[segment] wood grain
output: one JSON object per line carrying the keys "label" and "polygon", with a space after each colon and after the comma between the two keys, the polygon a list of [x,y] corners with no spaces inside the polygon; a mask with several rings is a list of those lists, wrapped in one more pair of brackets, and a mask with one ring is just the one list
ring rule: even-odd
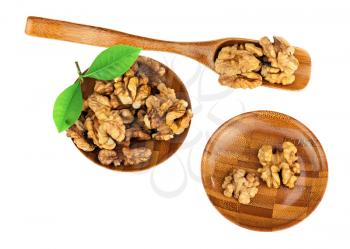
{"label": "wood grain", "polygon": [[[98,149],[92,152],[86,152],[79,149],[85,156],[98,165],[117,171],[138,171],[147,169],[158,165],[166,160],[174,154],[183,143],[187,135],[189,128],[187,128],[182,134],[173,136],[175,137],[168,141],[160,141],[152,140],[144,141],[132,140],[131,148],[142,147],[146,147],[152,150],[152,155],[149,161],[135,165],[119,166],[118,167],[102,165],[98,159]],[[161,81],[171,88],[175,90],[177,98],[184,99],[189,103],[188,108],[191,108],[191,104],[189,96],[185,86],[175,73],[163,64],[147,57],[140,56],[138,60],[139,64],[139,68],[138,72],[143,73],[149,77],[150,81],[157,82]],[[93,92],[95,80],[90,78],[85,78],[82,86],[83,98],[87,99]],[[163,77],[160,77],[148,64],[153,62],[151,61],[159,63],[166,69]]]}
{"label": "wood grain", "polygon": [[[143,37],[109,29],[86,25],[63,21],[30,16],[27,20],[25,32],[29,35],[47,38],[105,47],[109,47],[118,44],[125,44],[140,47],[146,50],[153,50],[177,53],[191,58],[205,65],[214,71],[214,62],[220,49],[225,46],[241,43],[250,42],[257,43],[257,40],[238,38],[226,38],[209,41],[193,42],[182,42],[166,41]],[[294,83],[290,85],[284,86],[280,84],[272,84],[265,81],[262,86],[287,90],[301,90],[308,84],[311,72],[311,59],[307,51],[301,48],[296,48],[295,55],[298,59],[300,64],[298,69],[295,74],[296,78]]]}
{"label": "wood grain", "polygon": [[[231,119],[217,129],[208,142],[203,153],[201,171],[204,188],[210,200],[217,210],[229,220],[245,228],[261,231],[273,231],[289,227],[299,222],[309,215],[317,206],[321,200],[326,188],[328,176],[328,168],[325,154],[320,143],[314,134],[300,122],[284,114],[270,111],[256,111],[242,114]],[[248,205],[239,204],[236,199],[225,197],[222,192],[221,185],[226,175],[234,168],[242,168],[255,174],[260,166],[257,156],[259,148],[264,144],[281,146],[284,141],[292,141],[298,149],[298,160],[301,166],[301,173],[293,190],[282,186],[278,189],[268,188],[264,182],[260,180],[259,192]]]}

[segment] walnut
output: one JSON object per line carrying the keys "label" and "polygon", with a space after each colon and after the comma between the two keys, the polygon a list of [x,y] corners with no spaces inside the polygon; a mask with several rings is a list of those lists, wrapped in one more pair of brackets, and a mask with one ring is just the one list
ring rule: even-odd
{"label": "walnut", "polygon": [[249,52],[250,52],[256,56],[259,57],[263,56],[263,52],[261,48],[259,47],[258,47],[252,43],[245,43],[244,45],[244,49]]}
{"label": "walnut", "polygon": [[145,119],[146,111],[142,109],[140,109],[137,111],[135,123],[143,129],[148,129],[150,128],[147,128],[144,120]]}
{"label": "walnut", "polygon": [[164,83],[160,83],[159,85],[158,83],[157,89],[161,92],[157,95],[152,95],[147,98],[145,103],[147,108],[147,113],[144,118],[144,121],[146,125],[149,129],[155,129],[159,127],[162,123],[165,120],[163,120],[166,113],[173,104],[176,99],[176,96],[174,90],[166,87]]}
{"label": "walnut", "polygon": [[133,71],[129,70],[123,78],[119,77],[115,79],[115,83],[114,85],[115,89],[114,93],[119,99],[122,104],[127,105],[131,104],[134,109],[139,109],[144,103],[146,98],[150,95],[151,91],[150,87],[147,83],[148,79],[143,78],[142,81],[137,77],[132,75],[134,75]]}
{"label": "walnut", "polygon": [[289,142],[284,142],[282,146],[283,150],[283,156],[285,160],[286,160],[289,165],[293,164],[298,158],[296,154],[297,153],[297,149],[293,143]]}
{"label": "walnut", "polygon": [[115,141],[120,142],[125,139],[125,126],[123,120],[120,116],[118,111],[113,110],[113,111],[106,112],[103,117],[104,118],[98,118],[100,123],[100,129],[104,130],[108,135],[112,137]]}
{"label": "walnut", "polygon": [[261,175],[261,179],[266,182],[267,186],[269,187],[279,188],[281,184],[281,180],[284,185],[290,188],[294,188],[295,183],[297,179],[297,174],[300,174],[300,164],[296,162],[298,158],[296,154],[297,153],[297,149],[293,143],[289,142],[284,142],[282,145],[282,151],[277,150],[273,154],[273,148],[269,145],[263,145],[259,150],[258,154],[258,158],[260,163],[263,167],[259,168],[258,171]]}
{"label": "walnut", "polygon": [[278,166],[274,165],[267,165],[260,168],[259,167],[258,172],[261,173],[261,179],[266,182],[266,183],[269,188],[273,187],[274,188],[279,188],[280,186],[280,181],[279,172],[280,170]]}
{"label": "walnut", "polygon": [[119,109],[119,114],[122,119],[124,124],[131,124],[134,120],[134,115],[135,111],[134,110],[126,109],[121,109],[120,111]]}
{"label": "walnut", "polygon": [[114,92],[116,96],[117,96],[121,103],[125,105],[132,104],[132,99],[129,92],[127,88],[128,81],[128,77],[125,77],[123,81],[117,81],[120,78],[116,79],[115,80],[115,85],[114,83],[115,90]]}
{"label": "walnut", "polygon": [[261,73],[265,80],[271,83],[280,83],[284,85],[287,85],[293,83],[295,79],[295,76],[293,75],[288,74],[284,72],[280,72],[280,70],[269,66],[264,65],[262,68]]}
{"label": "walnut", "polygon": [[[157,84],[157,88],[159,91],[158,97],[160,97],[162,99],[173,101],[177,100],[176,99],[176,97],[175,90],[167,87],[164,83],[160,82]],[[163,101],[164,103],[164,100]]]}
{"label": "walnut", "polygon": [[110,95],[110,105],[112,109],[114,109],[118,108],[121,104],[121,103],[118,97],[113,93]]}
{"label": "walnut", "polygon": [[294,74],[298,67],[299,63],[294,54],[294,48],[286,40],[281,37],[274,37],[274,43],[271,43],[267,36],[260,39],[259,44],[248,43],[238,44],[223,47],[219,52],[218,56],[215,61],[215,71],[220,74],[219,80],[221,84],[235,88],[254,88],[261,85],[263,81],[263,79],[271,83],[279,83],[285,85],[293,83],[295,79],[295,75]]}
{"label": "walnut", "polygon": [[158,131],[151,136],[157,140],[168,140],[172,138],[175,133],[177,135],[182,133],[189,125],[192,117],[192,111],[188,108],[188,104],[185,100],[177,99],[174,89],[169,88],[163,83],[158,83],[157,88],[159,90],[159,94],[155,95],[152,95],[147,98],[145,103],[147,108],[147,112],[143,119],[145,126],[149,129],[155,129]]}
{"label": "walnut", "polygon": [[103,116],[106,112],[110,111],[111,107],[109,98],[105,96],[95,93],[91,94],[87,100],[87,102],[89,107],[95,114],[98,118],[103,118]]}
{"label": "walnut", "polygon": [[108,97],[95,93],[93,93],[88,99],[88,104],[91,110],[94,112],[95,118],[87,120],[87,124],[85,120],[86,129],[88,130],[88,137],[92,139],[95,144],[101,148],[108,149],[112,149],[115,147],[115,143],[110,139],[113,139],[117,142],[121,142],[125,137],[125,128],[124,121],[119,114],[121,112],[116,110],[111,110],[110,101]]}
{"label": "walnut", "polygon": [[150,95],[146,100],[147,113],[144,117],[144,122],[147,128],[150,129],[155,129],[159,127],[161,125],[163,116],[164,116],[165,111],[162,109],[161,108],[161,104],[159,100],[156,96]]}
{"label": "walnut", "polygon": [[83,125],[82,126],[81,121],[78,120],[76,123],[67,130],[67,136],[73,139],[73,141],[79,149],[83,150],[84,151],[92,151],[96,148],[95,147],[92,143],[91,145],[84,136],[84,132],[85,132]]}
{"label": "walnut", "polygon": [[260,39],[259,43],[262,47],[265,55],[270,65],[265,65],[262,67],[261,74],[265,79],[271,83],[280,83],[284,85],[288,85],[294,82],[295,78],[294,74],[300,64],[294,55],[294,48],[286,40],[281,37],[274,37],[274,43],[272,44],[270,40],[266,36]]}
{"label": "walnut", "polygon": [[152,138],[154,138],[156,140],[160,140],[167,141],[173,138],[174,136],[174,134],[170,127],[169,128],[166,124],[162,124],[157,128],[157,132],[153,134],[152,133]]}
{"label": "walnut", "polygon": [[165,75],[166,71],[166,69],[159,63],[146,57],[142,57],[142,56],[137,60],[142,63],[146,65],[161,77]]}
{"label": "walnut", "polygon": [[105,82],[97,80],[95,83],[94,90],[96,93],[104,95],[109,95],[113,93],[114,89],[114,87],[112,83],[110,82]]}
{"label": "walnut", "polygon": [[109,165],[113,163],[114,167],[115,165],[116,167],[121,165],[123,158],[121,154],[113,150],[109,150],[103,149],[99,151],[98,156],[99,161],[104,165],[108,166]]}
{"label": "walnut", "polygon": [[262,76],[257,73],[253,72],[249,72],[247,73],[243,73],[239,75],[234,75],[230,76],[226,75],[221,75],[219,79],[222,84],[233,88],[242,88],[244,89],[249,88],[251,89],[260,86],[262,83]]}
{"label": "walnut", "polygon": [[139,126],[138,125],[134,125],[133,127],[127,129],[125,133],[125,141],[124,139],[123,144],[124,146],[128,146],[130,145],[130,141],[133,137],[134,138],[138,140],[149,140],[151,139],[151,135],[149,134]]}
{"label": "walnut", "polygon": [[289,164],[284,162],[284,163],[281,164],[282,177],[282,181],[284,185],[290,188],[294,188],[295,184],[296,180],[297,182],[297,176],[295,175],[300,173],[300,165],[297,163],[290,165]]}
{"label": "walnut", "polygon": [[271,145],[264,145],[259,149],[258,153],[258,157],[260,164],[262,164],[264,166],[268,165],[272,160],[273,149]]}
{"label": "walnut", "polygon": [[85,122],[85,126],[88,132],[88,137],[91,138],[96,145],[101,148],[108,149],[114,149],[116,145],[115,141],[116,142],[120,142],[124,140],[125,136],[125,126],[122,119],[119,115],[118,111],[112,110],[114,111],[109,111],[105,112],[98,117],[97,116],[93,119],[87,118]]}
{"label": "walnut", "polygon": [[83,102],[82,111],[84,112],[88,111],[89,108],[88,101],[84,99]]}
{"label": "walnut", "polygon": [[192,111],[190,110],[186,110],[188,104],[185,100],[180,100],[174,105],[170,108],[168,113],[166,115],[166,125],[172,130],[174,134],[180,134],[189,126],[192,116]]}
{"label": "walnut", "polygon": [[102,149],[106,149],[110,150],[114,149],[116,145],[115,141],[104,132],[100,127],[98,119],[95,116],[92,120],[92,118],[88,117],[85,121],[85,127],[87,131],[87,134],[88,138],[92,139],[94,144],[100,148]]}
{"label": "walnut", "polygon": [[242,169],[233,169],[228,176],[226,176],[222,185],[222,189],[224,189],[224,196],[229,197],[235,196],[233,197],[239,200],[237,201],[242,204],[249,204],[252,198],[254,198],[258,191],[258,186],[260,185],[258,177],[252,173],[246,173],[246,171]]}
{"label": "walnut", "polygon": [[145,162],[149,160],[151,156],[152,152],[149,148],[142,147],[138,148],[132,148],[124,147],[122,150],[123,154],[125,158],[125,164],[129,165],[133,165]]}
{"label": "walnut", "polygon": [[220,74],[219,80],[221,84],[236,88],[240,87],[245,88],[252,88],[258,86],[262,84],[262,79],[260,75],[256,73],[260,70],[261,66],[261,62],[256,58],[255,54],[261,54],[261,48],[255,47],[252,43],[241,47],[239,47],[236,45],[222,48],[218,55],[218,57],[215,62],[215,71]]}

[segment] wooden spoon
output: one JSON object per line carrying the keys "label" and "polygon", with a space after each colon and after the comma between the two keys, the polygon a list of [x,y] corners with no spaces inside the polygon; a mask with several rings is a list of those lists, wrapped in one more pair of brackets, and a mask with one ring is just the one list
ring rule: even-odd
{"label": "wooden spoon", "polygon": [[[217,210],[229,220],[243,227],[260,231],[273,231],[289,227],[301,221],[315,209],[321,200],[326,188],[328,176],[328,169],[326,156],[318,139],[308,128],[298,121],[284,114],[270,111],[257,111],[241,114],[224,123],[221,127],[217,129],[208,142],[203,153],[201,171],[204,188],[210,200]],[[257,156],[258,150],[262,145],[267,144],[274,146],[281,146],[284,141],[291,141],[297,148],[298,161],[301,167],[301,173],[293,190],[283,186],[277,189],[269,188],[261,179],[258,193],[248,205],[239,204],[237,199],[225,197],[221,186],[225,177],[235,168],[240,168],[257,174],[257,170],[260,166]]]}
{"label": "wooden spoon", "polygon": [[[180,54],[191,58],[205,65],[214,71],[214,62],[220,49],[224,46],[248,42],[257,43],[256,40],[237,38],[227,38],[209,41],[197,42],[176,42],[159,40],[133,35],[113,30],[81,24],[30,16],[28,17],[25,31],[28,35],[74,42],[104,47],[109,47],[118,44],[125,44],[140,47],[146,50],[151,50],[171,52]],[[308,53],[304,49],[296,48],[295,55],[299,61],[300,65],[295,74],[296,78],[293,84],[285,86],[278,84],[272,84],[265,81],[263,85],[269,87],[290,90],[298,90],[302,89],[308,84],[311,70],[311,59]]]}

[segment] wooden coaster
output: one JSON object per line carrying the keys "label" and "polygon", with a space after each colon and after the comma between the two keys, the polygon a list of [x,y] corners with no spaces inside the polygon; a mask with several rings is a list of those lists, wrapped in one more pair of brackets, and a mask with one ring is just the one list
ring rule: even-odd
{"label": "wooden coaster", "polygon": [[[328,169],[326,157],[321,145],[317,138],[308,128],[298,121],[284,114],[270,111],[257,111],[242,114],[231,119],[217,129],[208,142],[203,153],[201,171],[204,188],[210,200],[217,210],[229,220],[245,228],[261,231],[274,231],[289,227],[299,222],[309,215],[317,206],[321,200],[326,188],[328,176]],[[268,188],[261,179],[258,193],[248,205],[239,204],[237,199],[225,197],[221,186],[226,175],[234,168],[242,168],[248,171],[257,173],[257,170],[260,166],[257,156],[259,148],[265,144],[281,146],[284,141],[293,142],[297,148],[298,161],[301,166],[301,173],[293,190],[283,186],[278,189]]]}

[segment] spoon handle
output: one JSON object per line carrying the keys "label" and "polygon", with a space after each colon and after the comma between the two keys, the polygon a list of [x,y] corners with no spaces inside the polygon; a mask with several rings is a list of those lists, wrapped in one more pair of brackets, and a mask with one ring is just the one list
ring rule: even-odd
{"label": "spoon handle", "polygon": [[125,33],[109,29],[63,21],[31,16],[27,18],[26,28],[25,31],[28,35],[40,37],[67,41],[104,47],[109,47],[118,44],[123,44],[140,47],[146,50],[153,50],[177,53],[194,59],[206,65],[211,62],[208,59],[208,50],[211,43],[209,42],[177,42],[165,41],[138,36]]}

